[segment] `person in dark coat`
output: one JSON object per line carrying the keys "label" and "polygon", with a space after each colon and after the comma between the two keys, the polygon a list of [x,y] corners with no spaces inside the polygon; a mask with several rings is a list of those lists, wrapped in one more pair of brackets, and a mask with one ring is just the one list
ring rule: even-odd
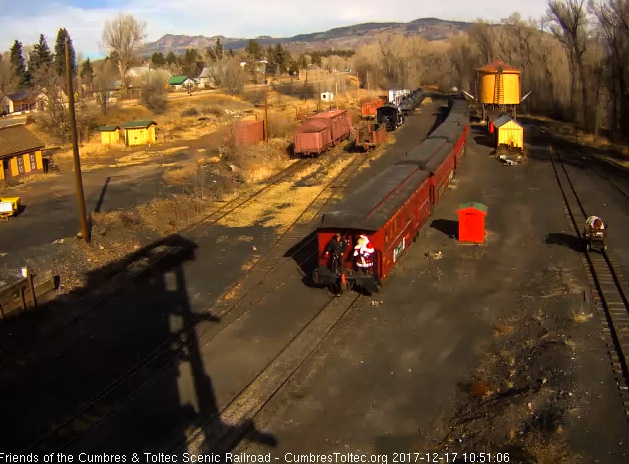
{"label": "person in dark coat", "polygon": [[343,267],[343,258],[348,246],[348,240],[340,233],[336,233],[332,238],[326,247],[324,257],[330,257],[329,268],[331,271],[336,273],[341,271]]}

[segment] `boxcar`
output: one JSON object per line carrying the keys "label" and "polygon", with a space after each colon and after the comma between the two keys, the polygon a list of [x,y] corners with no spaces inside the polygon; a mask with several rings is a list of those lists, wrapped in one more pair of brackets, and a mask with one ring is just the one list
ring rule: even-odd
{"label": "boxcar", "polygon": [[421,169],[425,170],[427,164],[433,157],[437,157],[444,153],[448,153],[452,150],[453,145],[442,139],[438,138],[428,139],[406,154],[406,156],[398,161],[395,165],[401,165],[408,164],[417,166]]}
{"label": "boxcar", "polygon": [[332,142],[334,144],[348,137],[349,137],[350,131],[352,125],[351,116],[346,110],[329,110],[311,117],[309,120],[315,120],[322,121],[329,124]]}
{"label": "boxcar", "polygon": [[306,122],[296,130],[294,138],[294,151],[295,155],[302,155],[307,156],[318,155],[328,149],[332,144],[332,140],[329,125],[323,121],[313,120],[306,120]]}
{"label": "boxcar", "polygon": [[381,99],[377,99],[363,103],[361,109],[361,114],[362,118],[376,118],[377,114],[377,109],[385,104],[385,100]]}
{"label": "boxcar", "polygon": [[460,164],[460,160],[464,153],[465,149],[469,125],[457,122],[447,121],[442,124],[430,134],[427,140],[438,139],[443,140],[453,145],[455,168],[457,170]]}
{"label": "boxcar", "polygon": [[[349,288],[356,284],[369,291],[377,291],[377,285],[384,279],[426,222],[431,213],[429,194],[430,187],[429,174],[412,165],[392,165],[367,182],[330,211],[323,216],[321,224],[317,231],[319,260],[318,267],[313,274],[313,280],[316,284],[331,287],[335,292]],[[330,269],[330,264],[325,255],[326,246],[338,231],[350,239],[350,246],[343,257],[344,271],[342,276]],[[353,255],[353,247],[359,234],[367,235],[375,251],[373,259],[374,266],[369,272],[359,271],[355,267]]]}

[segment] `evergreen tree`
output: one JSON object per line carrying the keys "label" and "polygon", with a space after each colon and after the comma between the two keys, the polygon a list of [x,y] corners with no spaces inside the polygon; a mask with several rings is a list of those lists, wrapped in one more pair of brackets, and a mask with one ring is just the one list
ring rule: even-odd
{"label": "evergreen tree", "polygon": [[28,76],[26,70],[25,62],[22,50],[22,44],[16,39],[13,45],[10,50],[10,62],[13,74],[17,78],[18,86],[22,88],[28,86]]}
{"label": "evergreen tree", "polygon": [[256,40],[250,39],[248,45],[245,49],[245,53],[246,52],[249,58],[256,60],[260,60],[262,55],[262,49],[258,42]]}
{"label": "evergreen tree", "polygon": [[154,67],[157,68],[163,67],[166,63],[166,60],[162,52],[155,52],[152,56],[151,61]]}
{"label": "evergreen tree", "polygon": [[266,74],[271,75],[275,75],[277,71],[277,64],[275,58],[275,50],[270,45],[267,49],[266,56],[267,63],[266,68]]}
{"label": "evergreen tree", "polygon": [[167,63],[170,65],[176,64],[178,60],[177,61],[177,56],[175,55],[173,51],[170,51],[165,58]]}
{"label": "evergreen tree", "polygon": [[81,69],[80,75],[82,80],[86,82],[87,83],[91,84],[94,76],[94,72],[93,65],[89,58],[87,58],[83,63]]}
{"label": "evergreen tree", "polygon": [[76,76],[78,71],[77,67],[75,51],[71,40],[69,34],[65,28],[63,28],[58,31],[55,47],[55,68],[59,76],[65,77],[66,73],[65,48],[65,41],[68,37],[70,48],[70,55],[72,70],[72,75]]}
{"label": "evergreen tree", "polygon": [[39,69],[43,66],[49,64],[53,62],[53,56],[49,47],[46,39],[44,35],[40,34],[39,42],[33,46],[33,49],[30,55],[29,69],[29,73],[32,75]]}
{"label": "evergreen tree", "polygon": [[316,66],[321,67],[322,63],[321,56],[320,52],[316,51],[311,54],[311,61],[314,66]]}

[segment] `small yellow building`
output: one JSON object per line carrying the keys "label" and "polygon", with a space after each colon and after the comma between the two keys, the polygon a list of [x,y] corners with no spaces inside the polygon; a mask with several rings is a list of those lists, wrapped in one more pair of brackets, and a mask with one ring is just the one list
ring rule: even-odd
{"label": "small yellow building", "polygon": [[8,180],[25,175],[43,171],[42,149],[44,148],[44,143],[22,125],[19,125],[2,128],[0,128],[0,180]]}
{"label": "small yellow building", "polygon": [[515,121],[507,115],[504,115],[494,121],[496,146],[504,145],[517,148],[523,149],[523,128]]}
{"label": "small yellow building", "polygon": [[124,131],[125,141],[125,145],[129,146],[142,145],[156,142],[156,129],[157,123],[154,121],[146,120],[144,121],[132,121],[124,123],[121,127]]}
{"label": "small yellow building", "polygon": [[102,126],[97,129],[101,132],[101,140],[102,144],[114,144],[120,142],[120,134],[119,136],[120,127],[115,125],[108,126]]}

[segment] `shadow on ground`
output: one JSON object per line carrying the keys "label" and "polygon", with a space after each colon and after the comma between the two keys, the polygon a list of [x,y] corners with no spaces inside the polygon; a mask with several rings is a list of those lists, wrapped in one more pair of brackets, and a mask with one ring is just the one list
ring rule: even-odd
{"label": "shadow on ground", "polygon": [[583,243],[580,238],[570,234],[562,233],[551,233],[546,236],[545,241],[546,244],[563,246],[569,248],[574,251],[580,252],[583,251]]}
{"label": "shadow on ground", "polygon": [[[140,250],[119,261],[90,273],[82,290],[63,299],[44,304],[30,314],[0,327],[1,337],[30,336],[16,351],[6,344],[0,368],[0,407],[4,413],[0,428],[0,450],[8,452],[50,452],[71,446],[76,451],[106,451],[110,453],[131,453],[139,450],[177,450],[188,441],[190,430],[200,430],[196,443],[202,452],[229,452],[246,433],[249,439],[273,446],[278,444],[274,436],[257,431],[252,421],[233,425],[221,421],[211,373],[206,372],[199,350],[201,344],[195,328],[200,321],[218,323],[219,319],[205,311],[193,311],[183,265],[196,259],[196,244],[178,235],[172,235]],[[133,263],[139,274],[118,280],[111,276]],[[168,254],[149,269],[142,273],[155,254],[167,250]],[[32,331],[43,326],[57,328],[44,335]],[[181,383],[181,370],[186,370],[192,380],[186,384]],[[156,352],[161,353],[157,363],[150,361]],[[105,288],[101,285],[105,280],[113,286]],[[145,369],[133,370],[146,361]]]}
{"label": "shadow on ground", "polygon": [[459,222],[457,221],[446,219],[434,219],[431,224],[430,227],[446,235],[451,238],[458,239],[459,226]]}

